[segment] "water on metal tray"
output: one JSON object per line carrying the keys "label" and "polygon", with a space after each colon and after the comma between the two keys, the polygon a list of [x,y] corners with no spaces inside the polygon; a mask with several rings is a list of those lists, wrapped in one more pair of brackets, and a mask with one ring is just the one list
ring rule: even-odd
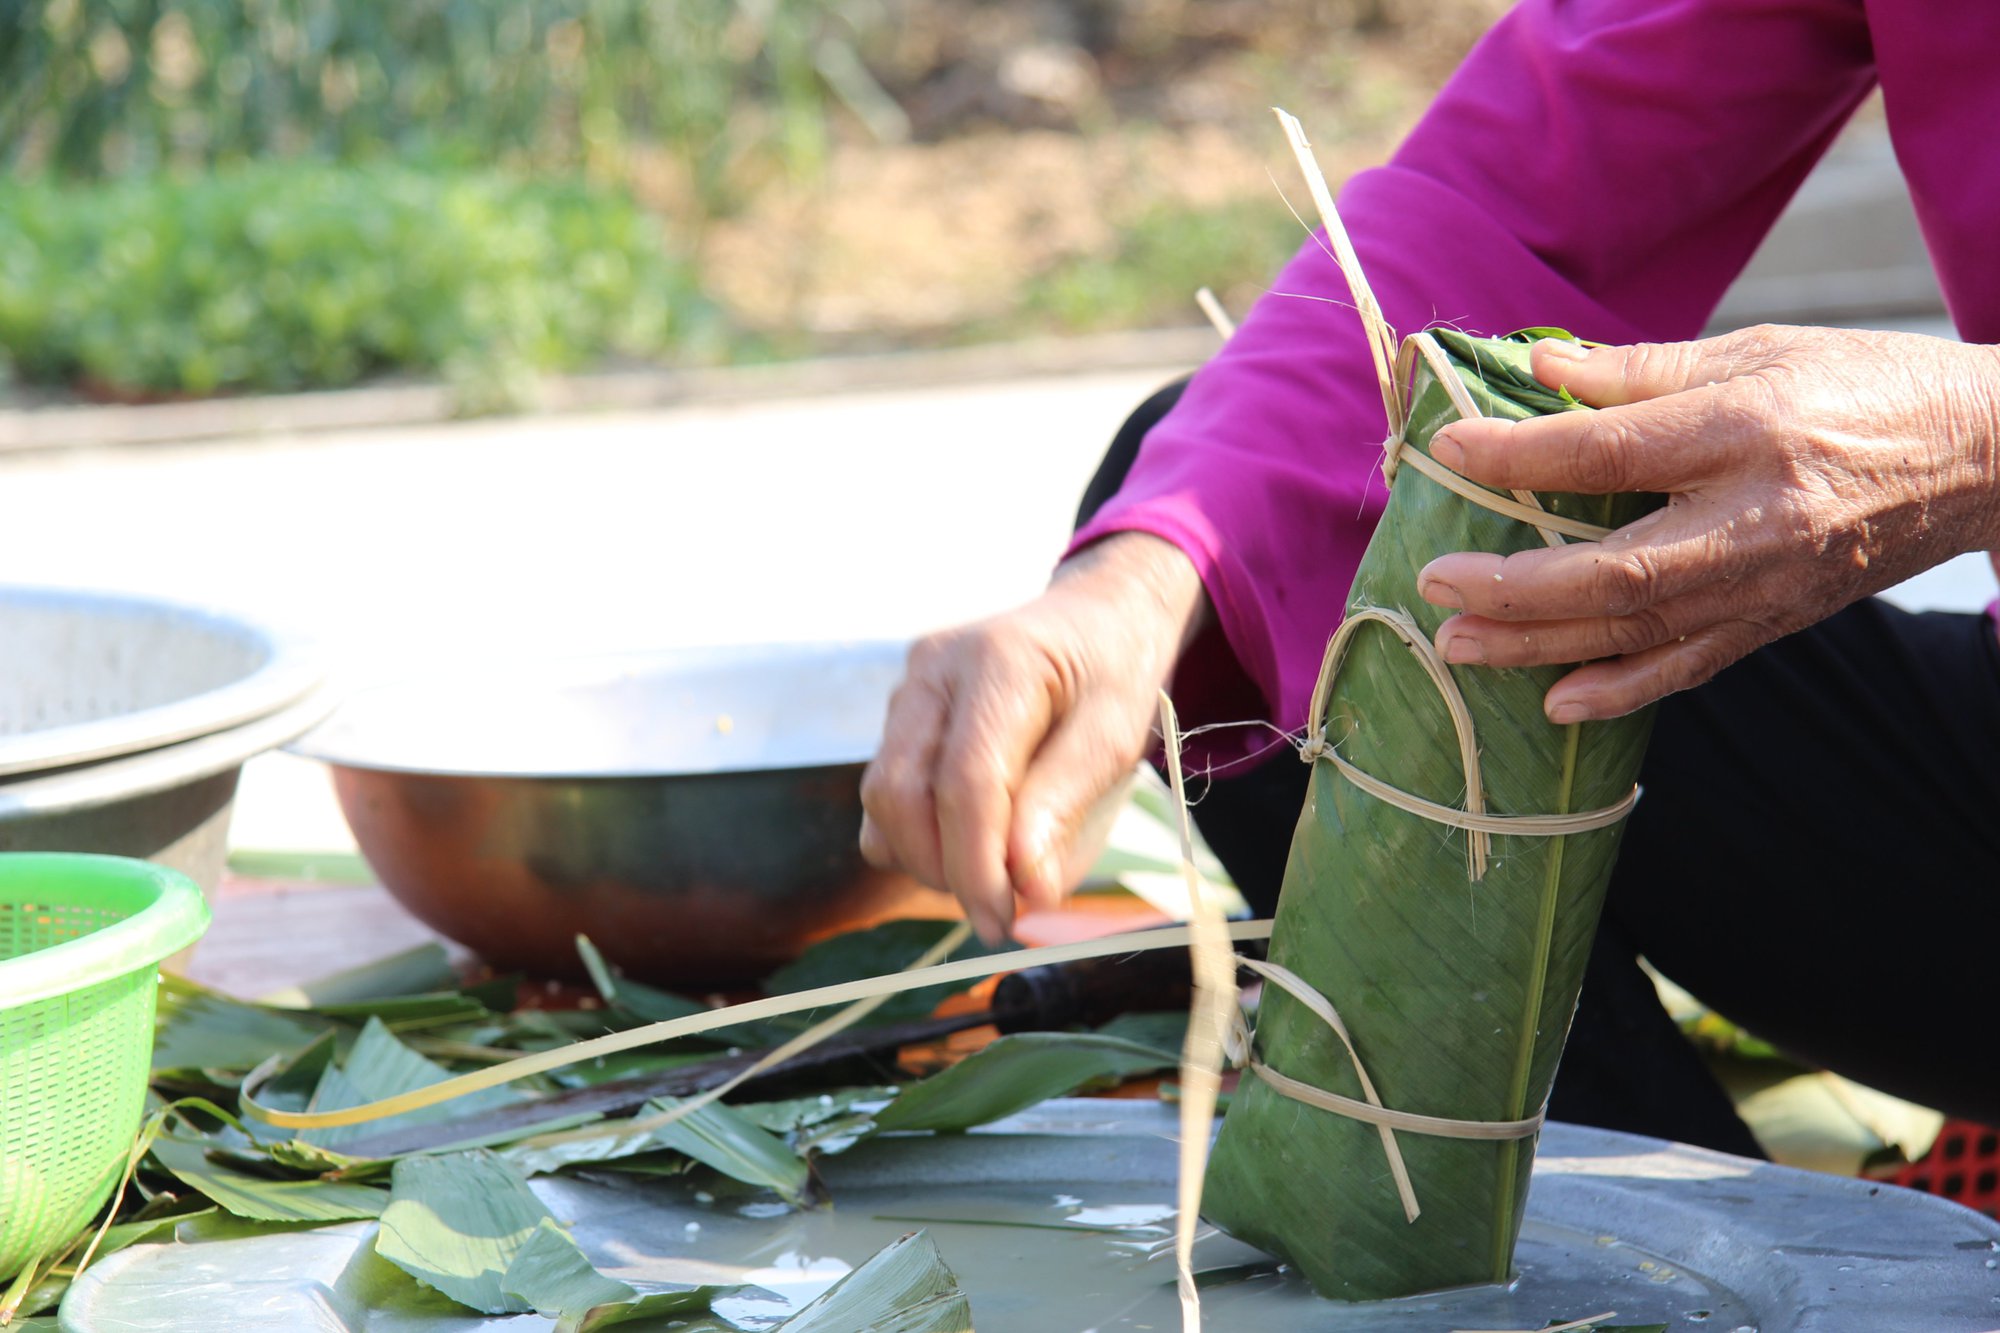
{"label": "water on metal tray", "polygon": [[[1824,1176],[1627,1135],[1551,1123],[1541,1141],[1514,1283],[1359,1306],[1321,1300],[1258,1253],[1214,1233],[1199,1242],[1206,1333],[1527,1329],[1616,1310],[1618,1322],[1727,1333],[1870,1333],[1921,1326],[1928,1333],[1993,1333],[2000,1311],[2000,1223],[1916,1192]],[[927,1227],[968,1294],[979,1333],[1073,1333],[1179,1329],[1171,1246],[1177,1123],[1173,1107],[1114,1101],[1053,1101],[979,1133],[879,1139],[816,1163],[833,1202],[804,1214],[711,1177],[663,1180],[604,1175],[539,1177],[533,1188],[602,1271],[637,1284],[718,1282],[760,1285],[777,1300],[729,1300],[722,1312],[751,1329],[768,1329],[901,1234]],[[61,1323],[71,1333],[135,1326],[153,1333],[299,1333],[529,1333],[554,1327],[542,1316],[480,1317],[418,1290],[369,1251],[373,1222],[134,1247],[99,1262],[69,1292]]]}
{"label": "water on metal tray", "polygon": [[[675,1200],[659,1235],[629,1238],[635,1260],[673,1252],[689,1274],[680,1280],[753,1283],[787,1299],[783,1304],[731,1300],[718,1311],[747,1328],[767,1328],[896,1237],[920,1227],[928,1229],[973,1301],[980,1333],[1106,1333],[1180,1328],[1172,1249],[1173,1208],[1161,1203],[1159,1188],[1083,1184],[1063,1194],[1035,1185],[984,1184],[944,1190],[844,1188],[833,1207],[776,1219],[765,1206],[721,1197],[703,1203],[692,1190]],[[1510,1288],[1478,1287],[1393,1302],[1352,1305],[1320,1299],[1297,1277],[1246,1246],[1206,1229],[1195,1254],[1203,1280],[1204,1333],[1359,1330],[1526,1329],[1616,1309],[1619,1323],[1699,1324],[1725,1331],[1756,1327],[1750,1307],[1721,1285],[1681,1264],[1619,1240],[1529,1220],[1518,1251],[1519,1277]]]}

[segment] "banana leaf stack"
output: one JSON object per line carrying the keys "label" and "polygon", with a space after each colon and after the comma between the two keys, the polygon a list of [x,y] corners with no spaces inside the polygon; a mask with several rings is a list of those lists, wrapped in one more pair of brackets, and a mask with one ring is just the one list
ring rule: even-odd
{"label": "banana leaf stack", "polygon": [[[1492,832],[1482,867],[1471,864],[1468,833],[1378,798],[1322,757],[1293,839],[1270,959],[1295,973],[1337,1009],[1382,1107],[1476,1123],[1531,1120],[1546,1101],[1569,1026],[1623,824],[1551,837]],[[1379,1125],[1287,1097],[1252,1067],[1231,1102],[1207,1176],[1204,1214],[1220,1228],[1293,1264],[1322,1295],[1352,1300],[1390,1298],[1455,1285],[1508,1280],[1533,1157],[1534,1135],[1487,1141],[1396,1131],[1417,1212],[1400,1197]],[[1431,361],[1417,359],[1390,502],[1359,569],[1347,607],[1402,613],[1426,644],[1448,613],[1417,595],[1417,571],[1441,553],[1470,550],[1510,553],[1544,545],[1542,530],[1459,495],[1409,462],[1469,399],[1481,414],[1511,419],[1586,408],[1534,380],[1528,347],[1545,329],[1491,341],[1435,329]],[[1540,816],[1606,810],[1630,798],[1651,724],[1650,712],[1611,721],[1556,727],[1543,714],[1542,697],[1564,669],[1501,670],[1440,664],[1460,690],[1476,736],[1482,803],[1491,816]],[[1381,622],[1356,626],[1318,716],[1308,722],[1352,769],[1439,806],[1471,808],[1463,753],[1438,684],[1411,646]],[[1254,1060],[1292,1080],[1350,1098],[1373,1100],[1340,1038],[1294,994],[1267,984],[1253,1041]],[[1659,503],[1656,496],[1534,496],[1546,511],[1606,529],[1623,525]],[[1464,387],[1456,408],[1441,373],[1457,375]]]}

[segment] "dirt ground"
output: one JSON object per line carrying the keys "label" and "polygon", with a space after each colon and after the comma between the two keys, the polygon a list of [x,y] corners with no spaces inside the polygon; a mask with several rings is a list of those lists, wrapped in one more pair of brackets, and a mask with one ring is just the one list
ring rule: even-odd
{"label": "dirt ground", "polygon": [[[1133,220],[1169,211],[1204,213],[1233,208],[1282,220],[1295,173],[1267,108],[1281,103],[1304,120],[1333,179],[1385,158],[1466,49],[1505,7],[1503,0],[1450,0],[1421,7],[1396,0],[1138,0],[1000,5],[937,0],[911,4],[898,51],[874,52],[870,63],[908,122],[887,136],[843,128],[816,180],[766,182],[739,213],[714,225],[701,247],[708,288],[752,328],[802,330],[818,340],[924,341],[1009,322],[1027,285],[1068,261],[1112,258]],[[1217,284],[1238,309],[1254,294],[1257,273],[1177,273],[1171,255],[1153,260],[1164,283]]]}

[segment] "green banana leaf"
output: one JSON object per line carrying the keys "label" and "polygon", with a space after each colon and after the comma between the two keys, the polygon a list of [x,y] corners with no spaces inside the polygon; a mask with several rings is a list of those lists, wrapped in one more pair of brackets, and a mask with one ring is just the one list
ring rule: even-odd
{"label": "green banana leaf", "polygon": [[440,1157],[407,1157],[396,1164],[390,1200],[374,1242],[376,1253],[458,1303],[486,1314],[512,1314],[535,1310],[550,1314],[633,1300],[633,1288],[599,1274],[516,1171],[489,1153],[477,1151]]}
{"label": "green banana leaf", "polygon": [[[317,1110],[344,1109],[423,1088],[450,1078],[451,1071],[408,1048],[379,1019],[370,1017],[341,1065],[324,1068],[310,1105]],[[307,1130],[297,1135],[302,1141],[337,1150],[342,1144],[410,1125],[444,1120],[518,1102],[522,1098],[514,1088],[505,1086],[474,1093],[453,1102],[359,1125]]]}
{"label": "green banana leaf", "polygon": [[278,1179],[255,1175],[209,1159],[210,1140],[162,1135],[152,1144],[151,1157],[183,1183],[232,1214],[249,1220],[288,1223],[318,1223],[378,1216],[390,1202],[388,1192],[366,1184],[324,1179]]}
{"label": "green banana leaf", "polygon": [[[1462,1120],[1507,1121],[1532,1117],[1547,1098],[1568,1027],[1623,826],[1563,837],[1494,836],[1487,873],[1471,882],[1464,834],[1377,800],[1320,761],[1295,832],[1270,957],[1298,974],[1339,1010],[1386,1107]],[[1206,1181],[1204,1214],[1222,1229],[1295,1265],[1321,1294],[1356,1301],[1508,1279],[1532,1163],[1533,1139],[1494,1142],[1398,1133],[1422,1215],[1407,1221],[1376,1127],[1290,1099],[1247,1072],[1228,1110]],[[1451,668],[1476,724],[1488,812],[1505,815],[1565,814],[1614,805],[1632,789],[1651,725],[1650,713],[1563,728],[1546,721],[1541,699],[1564,669]],[[1437,690],[1414,656],[1382,625],[1358,630],[1327,705],[1327,738],[1350,763],[1396,788],[1444,805],[1462,806],[1466,785],[1455,734]],[[1405,612],[1429,638],[1450,613],[1419,598],[1415,576],[1435,556],[1465,549],[1509,553],[1542,545],[1535,529],[1470,502],[1406,465],[1356,576],[1348,604]],[[1511,419],[1586,408],[1536,382],[1527,366],[1532,333],[1492,341],[1433,331],[1483,414]],[[1364,1097],[1352,1062],[1324,1024],[1293,997],[1267,985],[1254,1039],[1259,1058],[1278,1072],[1339,1095]],[[1656,506],[1657,497],[1542,496],[1549,511],[1614,528]],[[1442,384],[1418,361],[1407,447],[1425,450],[1434,431],[1457,417]]]}
{"label": "green banana leaf", "polygon": [[775,1329],[772,1333],[850,1333],[856,1329],[876,1333],[973,1333],[970,1305],[931,1237],[921,1229],[890,1244]]}
{"label": "green banana leaf", "polygon": [[961,1131],[1008,1116],[1052,1097],[1066,1096],[1094,1083],[1117,1081],[1176,1067],[1179,1053],[1096,1033],[1026,1032],[1002,1037],[941,1072],[907,1088],[874,1116],[875,1127],[882,1131]]}

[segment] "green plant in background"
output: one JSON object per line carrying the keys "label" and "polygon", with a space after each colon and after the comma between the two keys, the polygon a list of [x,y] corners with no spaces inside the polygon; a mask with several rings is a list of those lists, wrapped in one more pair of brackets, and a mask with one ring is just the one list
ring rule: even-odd
{"label": "green plant in background", "polygon": [[83,185],[25,181],[0,195],[0,349],[25,377],[56,382],[79,380],[117,395],[338,386],[387,367],[444,374],[475,404],[503,398],[523,373],[576,366],[609,353],[710,352],[722,332],[685,265],[670,260],[658,224],[621,192],[573,181],[522,181],[496,172],[298,161],[248,164],[187,181],[156,177]]}
{"label": "green plant in background", "polygon": [[478,0],[157,0],[109,4],[56,0],[0,16],[0,163],[12,169],[47,167],[67,176],[95,176],[307,153],[348,158],[415,153],[475,162],[620,174],[628,145],[654,146],[684,163],[692,209],[707,215],[732,206],[738,178],[766,170],[810,173],[824,158],[831,90],[820,66],[852,67],[853,7],[798,0]]}
{"label": "green plant in background", "polygon": [[[156,0],[111,4],[60,0],[0,11],[0,165],[18,180],[0,199],[0,380],[75,383],[116,396],[336,386],[386,368],[448,377],[468,408],[518,402],[536,371],[577,366],[613,352],[712,361],[730,339],[693,275],[702,231],[764,178],[813,176],[828,153],[828,85],[817,70],[848,39],[852,10],[801,0],[542,0],[492,4],[452,0]],[[672,233],[632,201],[639,181]]]}
{"label": "green plant in background", "polygon": [[[1052,42],[1102,74],[1104,100],[1190,77],[1189,53],[1294,49],[1267,30],[1308,33],[1387,22],[1379,8],[1277,0],[1216,38],[1212,9],[1194,2],[997,8],[981,0],[83,0],[0,6],[0,245],[0,383],[85,385],[117,395],[331,386],[383,369],[450,377],[468,408],[518,402],[533,373],[625,351],[670,361],[824,352],[844,345],[807,318],[798,295],[810,289],[870,313],[895,308],[877,264],[842,255],[831,211],[834,150],[923,156],[936,136],[1020,126],[993,62]],[[1107,255],[995,237],[993,263],[945,268],[940,281],[979,286],[1006,270],[1009,294],[975,297],[960,335],[972,338],[1191,323],[1191,289],[1210,284],[1240,314],[1299,237],[1274,197],[1199,207],[1171,202],[1185,173],[1153,159],[1135,167],[1125,233]],[[929,199],[878,187],[880,217],[934,226],[938,196],[964,208],[947,171]],[[765,340],[752,345],[699,296],[704,285]],[[926,337],[885,313],[890,341]],[[792,302],[762,303],[759,284],[790,289]],[[1080,139],[1100,139],[1106,125],[1077,121]]]}
{"label": "green plant in background", "polygon": [[1109,255],[1071,258],[1030,280],[1022,304],[1023,316],[1070,331],[1183,324],[1192,319],[1194,289],[1207,285],[1236,298],[1228,302],[1237,315],[1303,239],[1303,229],[1275,197],[1267,204],[1238,202],[1211,209],[1157,208],[1137,217],[1122,232],[1116,249]]}

